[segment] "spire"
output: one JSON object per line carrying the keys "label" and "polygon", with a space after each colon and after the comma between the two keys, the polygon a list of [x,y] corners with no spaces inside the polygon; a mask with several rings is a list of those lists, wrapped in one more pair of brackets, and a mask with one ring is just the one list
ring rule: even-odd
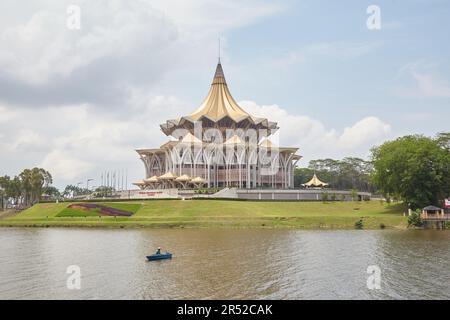
{"label": "spire", "polygon": [[218,41],[218,64],[222,63],[221,62],[220,58],[221,54],[220,38],[219,36]]}
{"label": "spire", "polygon": [[216,69],[210,91],[200,107],[188,116],[195,121],[206,115],[211,121],[217,121],[227,116],[236,121],[241,121],[242,119],[250,117],[250,115],[238,105],[231,95],[227,85],[221,63],[218,63]]}
{"label": "spire", "polygon": [[226,86],[226,82],[224,74],[220,61],[219,61],[217,65],[212,84],[225,84]]}

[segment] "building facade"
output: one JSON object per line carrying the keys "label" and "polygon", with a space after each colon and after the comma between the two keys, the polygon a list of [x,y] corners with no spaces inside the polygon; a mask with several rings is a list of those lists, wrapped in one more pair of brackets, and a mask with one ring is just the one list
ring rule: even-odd
{"label": "building facade", "polygon": [[176,188],[185,189],[202,187],[215,188],[233,187],[250,189],[259,188],[267,188],[288,189],[294,187],[294,170],[296,163],[302,158],[296,153],[299,148],[287,147],[280,147],[273,140],[273,134],[279,129],[276,123],[264,118],[256,117],[248,113],[233,99],[227,85],[221,64],[219,60],[208,95],[198,109],[186,116],[176,119],[171,119],[160,125],[162,131],[170,140],[158,148],[136,150],[144,164],[145,170],[145,179],[133,183],[141,189],[153,189]]}

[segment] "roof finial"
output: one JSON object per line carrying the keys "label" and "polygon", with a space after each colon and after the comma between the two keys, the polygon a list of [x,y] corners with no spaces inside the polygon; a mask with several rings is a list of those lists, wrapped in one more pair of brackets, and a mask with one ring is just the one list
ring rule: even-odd
{"label": "roof finial", "polygon": [[221,63],[220,58],[221,50],[220,35],[218,38],[218,61],[219,65]]}

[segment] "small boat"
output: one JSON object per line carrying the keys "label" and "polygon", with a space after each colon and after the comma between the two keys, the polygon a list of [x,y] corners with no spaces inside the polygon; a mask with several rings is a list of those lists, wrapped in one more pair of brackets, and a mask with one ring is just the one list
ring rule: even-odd
{"label": "small boat", "polygon": [[168,252],[165,253],[155,254],[147,256],[148,261],[161,260],[166,259],[170,259],[172,258],[172,254]]}

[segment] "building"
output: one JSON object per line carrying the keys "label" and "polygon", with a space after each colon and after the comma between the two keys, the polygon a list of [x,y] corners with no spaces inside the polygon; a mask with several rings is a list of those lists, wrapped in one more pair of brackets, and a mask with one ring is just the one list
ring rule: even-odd
{"label": "building", "polygon": [[208,95],[200,106],[190,114],[176,119],[171,119],[160,125],[162,132],[171,140],[157,148],[136,150],[145,166],[145,179],[133,183],[141,189],[163,189],[172,188],[185,189],[201,187],[217,188],[232,187],[251,189],[256,188],[264,188],[287,189],[294,187],[294,169],[301,156],[296,153],[299,148],[291,147],[279,147],[273,138],[273,134],[279,129],[276,123],[264,118],[255,117],[244,110],[233,98],[229,90],[220,61],[219,60]]}

